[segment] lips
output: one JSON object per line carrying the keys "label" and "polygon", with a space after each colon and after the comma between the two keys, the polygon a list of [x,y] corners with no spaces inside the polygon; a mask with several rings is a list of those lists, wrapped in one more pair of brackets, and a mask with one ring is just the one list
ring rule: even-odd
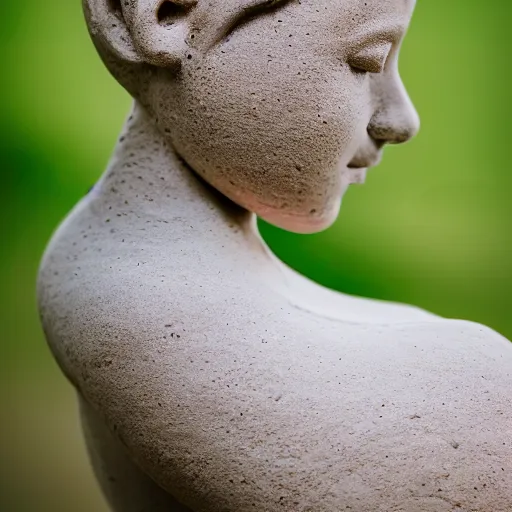
{"label": "lips", "polygon": [[356,157],[346,166],[350,169],[365,169],[376,166],[380,163],[381,157],[380,153],[370,158],[366,157],[364,159]]}
{"label": "lips", "polygon": [[379,164],[381,160],[382,156],[382,151],[380,151],[378,146],[371,147],[361,148],[351,161],[349,163],[347,167],[350,169],[367,169],[375,166]]}
{"label": "lips", "polygon": [[364,184],[366,180],[367,169],[365,168],[350,168],[349,171],[349,180],[348,180],[350,184]]}
{"label": "lips", "polygon": [[365,152],[362,151],[355,156],[347,166],[349,174],[349,183],[356,184],[361,184],[365,183],[368,168],[378,165],[381,159],[381,152],[374,152],[370,153],[369,151]]}

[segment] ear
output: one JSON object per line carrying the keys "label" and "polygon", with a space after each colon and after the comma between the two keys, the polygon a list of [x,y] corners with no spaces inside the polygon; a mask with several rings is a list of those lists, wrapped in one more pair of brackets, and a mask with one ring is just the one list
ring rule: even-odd
{"label": "ear", "polygon": [[187,51],[186,39],[188,32],[188,14],[196,4],[197,0],[84,0],[86,14],[91,35],[116,57],[128,63],[146,63],[163,67],[179,67]]}
{"label": "ear", "polygon": [[94,41],[106,50],[113,54],[116,58],[129,63],[142,63],[142,59],[138,55],[127,27],[121,5],[121,0],[83,0],[84,10],[90,33]]}

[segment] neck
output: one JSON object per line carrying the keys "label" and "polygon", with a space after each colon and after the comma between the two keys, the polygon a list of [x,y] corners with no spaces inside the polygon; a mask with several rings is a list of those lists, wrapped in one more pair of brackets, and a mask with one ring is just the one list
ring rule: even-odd
{"label": "neck", "polygon": [[148,215],[157,214],[166,216],[186,218],[204,230],[218,229],[235,224],[247,232],[257,234],[254,215],[236,205],[200,179],[176,153],[174,149],[154,124],[142,107],[135,103],[131,114],[125,124],[106,173],[96,188],[96,192],[112,200],[130,201],[131,206]]}
{"label": "neck", "polygon": [[[264,287],[266,291],[272,290],[291,304],[303,310],[339,321],[380,321],[379,308],[375,303],[329,291],[294,273],[273,255],[259,235],[255,215],[239,207],[202,181],[176,153],[164,136],[159,132],[143,109],[136,104],[124,128],[107,171],[90,196],[89,203],[97,216],[101,216],[102,226],[123,231],[139,249],[150,246],[156,257],[167,258],[172,251],[171,263],[186,269],[199,281],[213,283],[204,278],[216,276],[221,280],[212,286],[224,286],[226,282],[250,290],[251,286]],[[382,313],[387,320],[391,313],[387,308]],[[115,216],[115,222],[104,224],[111,216]],[[400,308],[397,314],[401,320],[404,314]]]}
{"label": "neck", "polygon": [[[200,179],[178,155],[141,106],[135,103],[133,110],[125,124],[107,171],[92,193],[105,205],[120,206],[125,209],[128,205],[131,212],[136,214],[142,225],[156,219],[168,225],[170,238],[190,237],[191,243],[210,254],[219,254],[221,258],[234,259],[235,254],[238,261],[242,261],[248,265],[256,264],[258,274],[266,274],[275,282],[276,277],[283,275],[283,265],[270,251],[259,235],[255,215],[235,204]],[[147,237],[151,235],[145,231]]]}

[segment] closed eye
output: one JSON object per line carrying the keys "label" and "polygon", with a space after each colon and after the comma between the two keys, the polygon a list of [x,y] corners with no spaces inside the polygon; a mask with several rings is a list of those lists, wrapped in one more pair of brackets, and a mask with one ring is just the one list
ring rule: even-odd
{"label": "closed eye", "polygon": [[384,70],[392,45],[391,43],[382,42],[373,45],[364,47],[348,57],[348,64],[356,71],[368,73],[380,73]]}

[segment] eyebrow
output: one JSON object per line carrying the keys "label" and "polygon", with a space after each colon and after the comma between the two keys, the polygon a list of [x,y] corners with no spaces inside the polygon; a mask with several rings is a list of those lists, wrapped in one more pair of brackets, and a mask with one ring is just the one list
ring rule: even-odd
{"label": "eyebrow", "polygon": [[221,39],[228,37],[234,30],[247,23],[261,14],[269,14],[278,10],[293,2],[295,0],[251,0],[242,6],[240,10],[229,17],[222,30]]}

